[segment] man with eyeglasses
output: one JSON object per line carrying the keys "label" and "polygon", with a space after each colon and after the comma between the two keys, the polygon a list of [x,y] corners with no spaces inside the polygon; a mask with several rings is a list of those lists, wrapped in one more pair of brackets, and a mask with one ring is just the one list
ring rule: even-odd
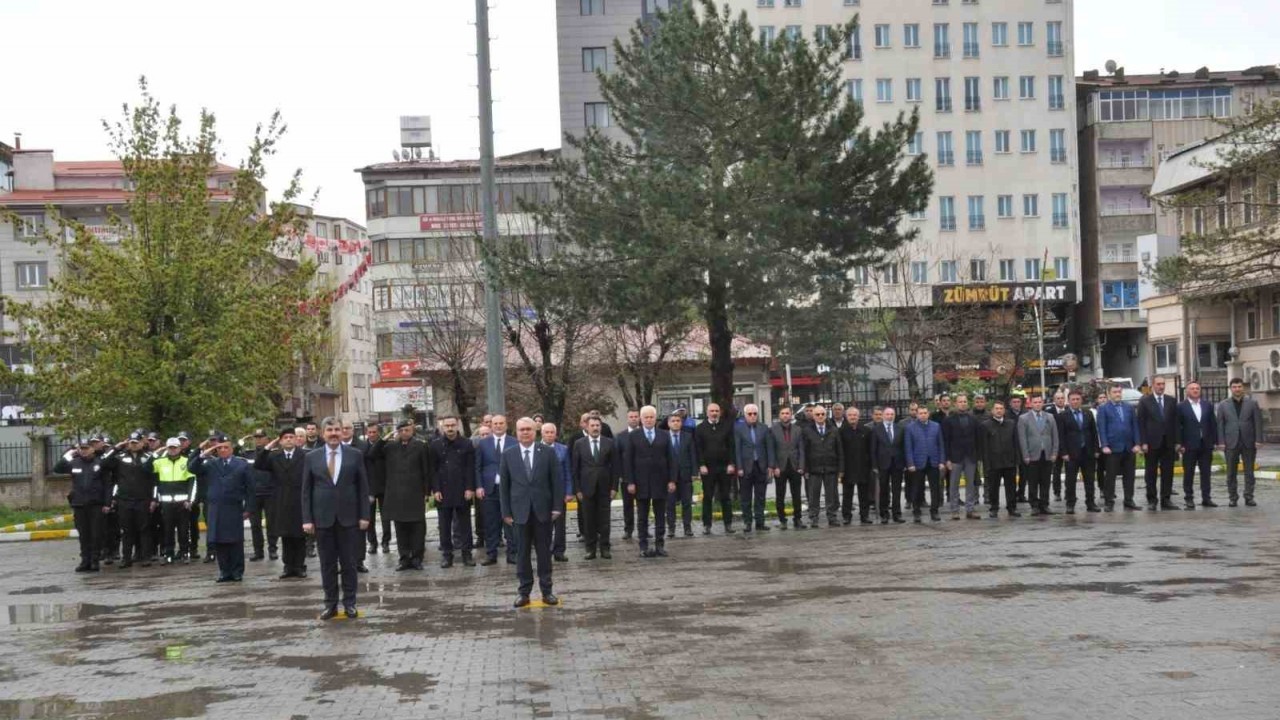
{"label": "man with eyeglasses", "polygon": [[759,406],[749,403],[744,409],[744,423],[735,427],[735,465],[738,472],[744,532],[751,533],[753,519],[755,530],[769,531],[765,523],[765,499],[770,475],[776,467],[775,452],[770,431],[760,420]]}

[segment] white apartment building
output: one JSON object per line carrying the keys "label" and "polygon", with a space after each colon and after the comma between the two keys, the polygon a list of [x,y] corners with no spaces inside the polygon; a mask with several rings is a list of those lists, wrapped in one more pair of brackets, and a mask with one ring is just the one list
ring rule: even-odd
{"label": "white apartment building", "polygon": [[[845,52],[843,92],[865,107],[865,121],[871,128],[916,110],[920,113],[920,129],[907,152],[926,155],[935,172],[935,191],[926,211],[903,221],[920,229],[920,238],[904,250],[901,264],[882,269],[864,268],[854,278],[865,286],[915,285],[911,297],[939,303],[947,286],[969,283],[1039,284],[1043,274],[1061,284],[1064,302],[1051,309],[1063,318],[1052,356],[1074,349],[1069,320],[1079,292],[1080,244],[1077,219],[1076,97],[1073,72],[1073,1],[1067,0],[912,0],[890,3],[867,0],[729,0],[732,9],[744,11],[765,42],[788,34],[812,38],[857,16],[860,23]],[[649,0],[557,0],[562,132],[576,135],[586,127],[610,124],[592,71],[612,67],[612,40],[668,2]]]}

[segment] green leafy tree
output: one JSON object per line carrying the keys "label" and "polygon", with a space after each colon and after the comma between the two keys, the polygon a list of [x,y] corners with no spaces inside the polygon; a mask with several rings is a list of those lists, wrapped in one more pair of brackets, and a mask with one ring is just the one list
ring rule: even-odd
{"label": "green leafy tree", "polygon": [[626,137],[622,143],[595,129],[567,139],[572,151],[561,163],[556,200],[539,213],[543,223],[578,252],[566,254],[561,273],[565,281],[589,277],[606,312],[677,297],[691,304],[709,332],[712,398],[728,408],[733,396],[732,338],[755,321],[754,316],[822,285],[842,283],[853,265],[874,263],[915,234],[899,224],[906,212],[925,208],[933,179],[923,158],[906,159],[903,149],[918,127],[916,115],[902,116],[874,130],[862,125],[863,108],[841,91],[843,57],[855,20],[815,41],[785,38],[764,44],[745,17],[706,0],[658,14],[656,22],[637,24],[625,43],[615,42],[616,65],[598,77],[613,127]]}
{"label": "green leafy tree", "polygon": [[[282,202],[268,205],[264,189],[265,165],[286,129],[277,115],[260,127],[232,181],[220,187],[209,180],[217,164],[219,142],[213,113],[202,111],[193,135],[188,135],[174,107],[164,111],[142,80],[140,104],[124,107],[121,121],[103,124],[132,189],[123,212],[108,221],[122,239],[118,244],[104,244],[78,224],[58,217],[61,231],[43,239],[62,260],[45,302],[6,302],[6,312],[17,322],[16,340],[30,350],[36,372],[29,379],[31,396],[61,432],[101,428],[118,434],[137,424],[164,430],[218,428],[230,430],[273,419],[283,379],[296,371],[310,324],[322,321],[325,312],[299,313],[315,269],[309,263],[283,259],[285,236],[304,230],[289,203],[299,192],[296,172]],[[63,241],[69,227],[75,239]]]}

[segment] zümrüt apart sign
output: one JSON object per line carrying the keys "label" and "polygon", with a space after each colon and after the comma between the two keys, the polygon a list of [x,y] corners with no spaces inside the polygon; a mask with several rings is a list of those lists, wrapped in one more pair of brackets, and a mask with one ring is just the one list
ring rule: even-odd
{"label": "z\u00fcmr\u00fct apart sign", "polygon": [[1050,282],[1043,285],[1036,283],[984,283],[945,285],[934,285],[933,290],[933,301],[935,305],[992,305],[1015,304],[1038,301],[1042,299],[1046,302],[1076,302],[1076,286],[1074,282]]}

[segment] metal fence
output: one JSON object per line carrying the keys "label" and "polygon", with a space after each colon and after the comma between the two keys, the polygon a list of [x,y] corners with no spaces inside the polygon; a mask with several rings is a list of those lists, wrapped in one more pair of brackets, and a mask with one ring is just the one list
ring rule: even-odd
{"label": "metal fence", "polygon": [[22,443],[0,445],[0,478],[29,478],[32,472],[31,455],[31,448],[29,444]]}

